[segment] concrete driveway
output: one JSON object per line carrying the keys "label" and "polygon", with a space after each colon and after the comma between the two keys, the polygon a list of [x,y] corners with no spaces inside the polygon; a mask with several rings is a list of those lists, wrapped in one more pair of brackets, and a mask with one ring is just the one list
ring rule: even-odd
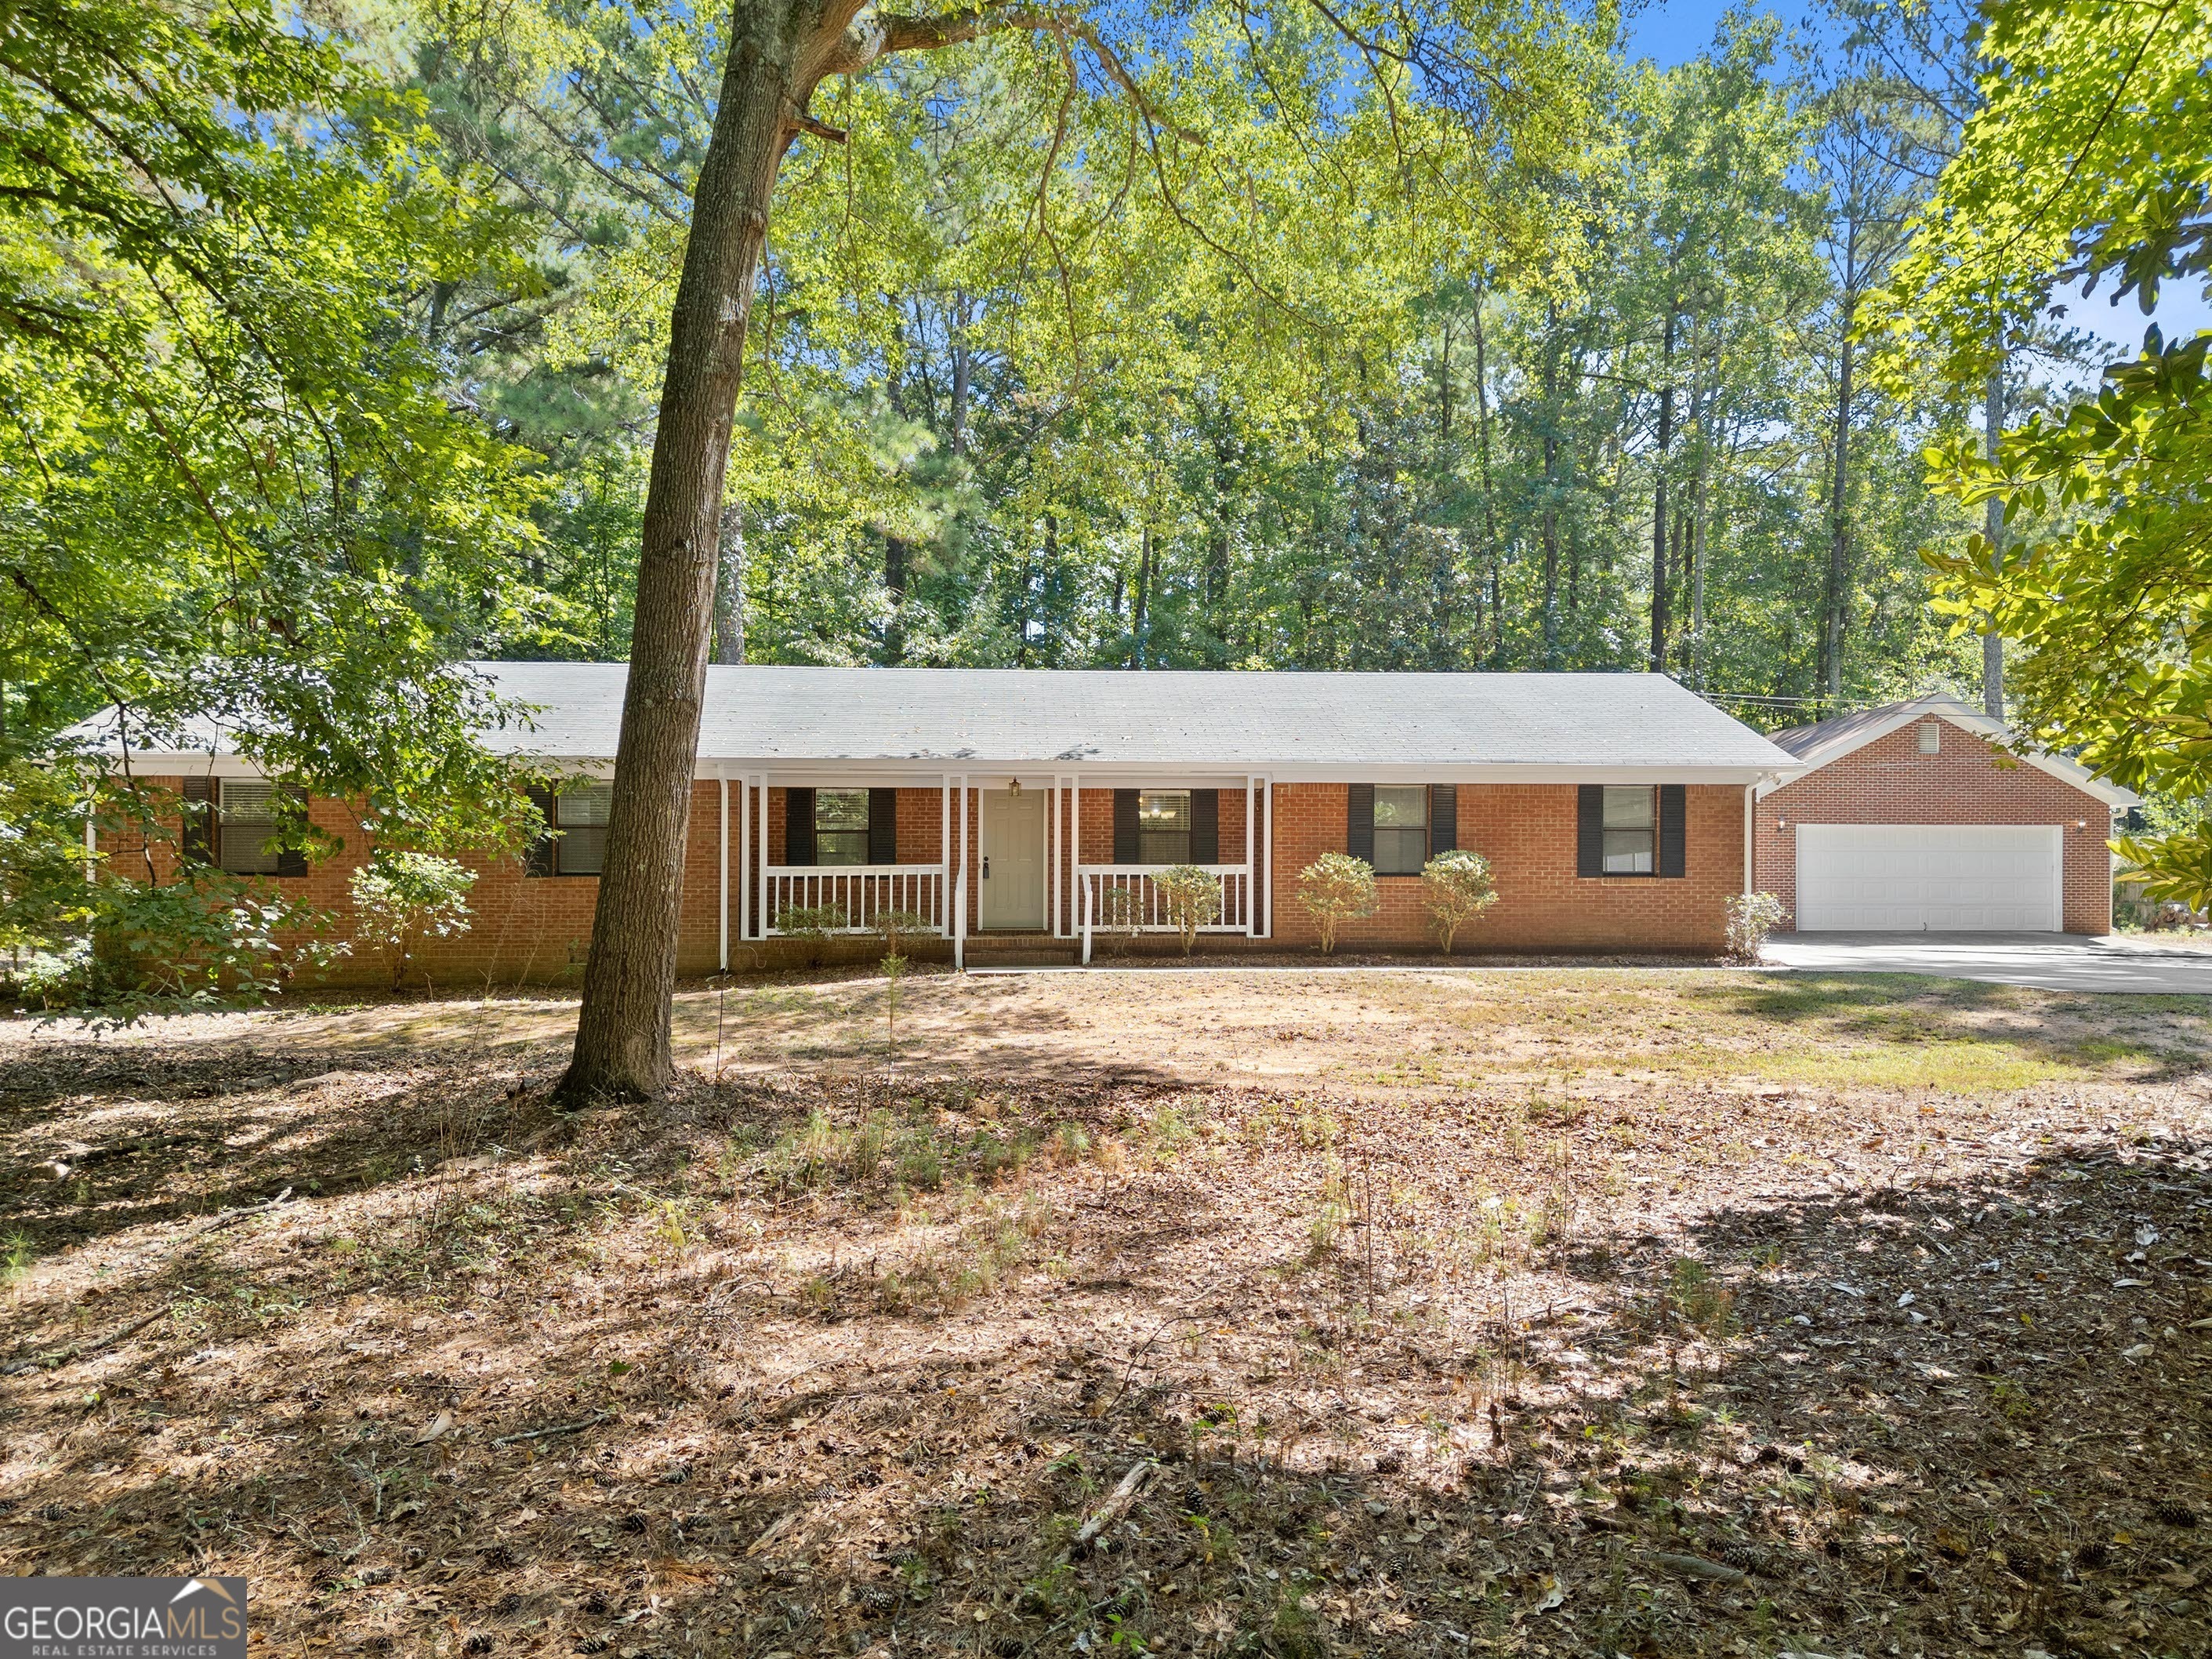
{"label": "concrete driveway", "polygon": [[1775,965],[1802,970],[1921,974],[2066,991],[2212,994],[2212,951],[2138,935],[2093,938],[2060,933],[1838,933],[1783,934],[1769,941],[1765,958]]}

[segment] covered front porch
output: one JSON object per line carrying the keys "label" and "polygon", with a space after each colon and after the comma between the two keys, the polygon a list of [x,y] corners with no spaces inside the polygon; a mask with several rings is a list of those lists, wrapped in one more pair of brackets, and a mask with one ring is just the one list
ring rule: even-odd
{"label": "covered front porch", "polygon": [[964,967],[970,939],[1031,939],[1073,942],[1088,963],[1100,938],[1176,933],[1156,878],[1166,867],[1193,865],[1218,883],[1217,913],[1200,932],[1255,939],[1273,937],[1271,780],[1257,775],[1121,775],[1050,769],[985,775],[826,766],[729,770],[717,775],[721,807],[717,860],[720,968],[729,969],[734,946],[787,938],[930,933],[948,941],[954,964]]}

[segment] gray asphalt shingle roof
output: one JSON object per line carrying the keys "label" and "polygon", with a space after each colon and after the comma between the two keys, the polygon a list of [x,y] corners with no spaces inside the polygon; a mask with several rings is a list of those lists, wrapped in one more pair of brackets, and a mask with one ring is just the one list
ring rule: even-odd
{"label": "gray asphalt shingle roof", "polygon": [[[746,665],[710,667],[700,749],[701,761],[996,763],[1343,769],[1399,765],[1795,770],[1791,758],[1754,732],[1665,677],[1644,674],[1474,674],[1057,671]],[[623,665],[504,662],[477,664],[507,695],[539,706],[535,731],[491,733],[495,746],[568,761],[613,756],[626,671]]]}

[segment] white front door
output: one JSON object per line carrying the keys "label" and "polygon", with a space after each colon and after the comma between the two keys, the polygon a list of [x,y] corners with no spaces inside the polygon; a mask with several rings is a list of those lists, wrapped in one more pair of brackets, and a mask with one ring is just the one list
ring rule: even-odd
{"label": "white front door", "polygon": [[1800,823],[1796,828],[1796,927],[1799,931],[2059,931],[2062,926],[2063,830],[2057,825],[1872,825]]}
{"label": "white front door", "polygon": [[1042,929],[1045,925],[1045,792],[1030,787],[1017,794],[1006,789],[981,791],[979,830],[980,870],[980,926],[985,929]]}

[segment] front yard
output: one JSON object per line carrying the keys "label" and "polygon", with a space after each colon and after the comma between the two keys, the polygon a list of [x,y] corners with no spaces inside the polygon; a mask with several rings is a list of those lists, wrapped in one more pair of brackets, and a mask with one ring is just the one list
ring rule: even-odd
{"label": "front yard", "polygon": [[669,1108],[562,1116],[546,1101],[574,1011],[560,999],[430,1002],[170,1019],[109,1036],[19,1023],[0,1029],[1,1229],[13,1283],[0,1314],[0,1568],[16,1573],[245,1572],[261,1652],[775,1656],[1040,1653],[2199,1655],[2212,1643],[2206,1369],[2212,1338],[2207,1004],[1913,980],[1702,972],[1304,973],[910,977],[844,977],[686,992],[678,1013],[687,1083]]}

